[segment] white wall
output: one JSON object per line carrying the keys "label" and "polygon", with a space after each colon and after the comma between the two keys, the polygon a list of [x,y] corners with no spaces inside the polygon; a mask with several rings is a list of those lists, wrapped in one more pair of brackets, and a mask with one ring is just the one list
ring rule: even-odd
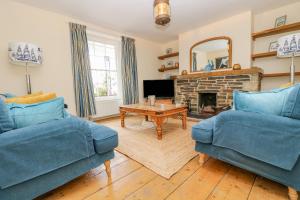
{"label": "white wall", "polygon": [[160,67],[160,62],[157,57],[160,55],[160,46],[159,44],[148,41],[147,40],[139,39],[140,40],[136,40],[137,58],[138,68],[138,77],[139,87],[139,96],[140,102],[143,102],[143,80],[147,80],[160,79],[162,78],[162,74],[158,71],[159,65]]}
{"label": "white wall", "polygon": [[[256,32],[271,28],[273,28],[275,24],[275,19],[280,16],[287,15],[287,24],[288,24],[300,21],[300,2],[292,4],[279,8],[265,12],[260,14],[254,15],[253,24],[253,31]],[[281,59],[273,57],[257,59],[253,62],[253,66],[258,66],[264,69],[265,73],[289,72],[289,67],[291,63],[291,59]],[[293,33],[294,32],[286,33],[281,34],[262,38],[258,38],[253,44],[254,53],[268,52],[270,42],[276,41],[279,37]],[[289,77],[280,77],[278,78],[264,78],[262,82],[262,88],[264,90],[278,87],[283,84],[289,82]],[[299,57],[295,59],[296,71],[300,72],[300,59]],[[296,81],[300,82],[300,78],[298,75]]]}
{"label": "white wall", "polygon": [[179,58],[180,68],[180,72],[185,69],[190,71],[190,47],[194,44],[200,41],[210,38],[220,36],[227,36],[231,38],[233,45],[233,49],[232,54],[233,64],[237,63],[241,64],[242,68],[249,68],[251,65],[250,55],[251,53],[251,33],[252,13],[249,11],[214,23],[183,33],[179,35],[179,51],[180,55]]}
{"label": "white wall", "polygon": [[[11,2],[7,0],[1,0],[0,5],[0,21],[1,25],[0,44],[0,92],[10,92],[18,95],[22,95],[26,92],[25,79],[25,69],[21,67],[13,65],[8,61],[8,54],[7,50],[9,42],[16,41],[23,41],[38,44],[43,50],[44,62],[42,66],[31,68],[30,70],[32,81],[32,87],[33,91],[51,91],[55,92],[60,96],[64,96],[66,102],[69,106],[69,111],[75,114],[75,101],[73,87],[73,80],[71,62],[69,27],[68,24],[70,21],[87,25],[88,29],[117,37],[129,34],[123,33],[119,33],[65,16],[33,7],[17,3]],[[160,47],[158,43],[155,43],[135,37],[136,41],[137,59],[138,65],[139,81],[140,99],[142,99],[142,79],[154,79],[162,77],[157,71],[160,63],[157,58],[160,54]],[[114,114],[118,112],[119,101],[107,102],[97,102],[97,111],[100,116]]]}
{"label": "white wall", "polygon": [[[160,50],[161,51],[160,53],[161,55],[165,55],[166,53],[166,49],[171,48],[172,48],[173,52],[177,52],[179,51],[178,40],[174,40],[174,41],[169,42],[161,45]],[[179,71],[180,70],[176,69],[174,70],[166,71],[162,73],[160,71],[162,78],[168,78],[173,75],[178,75]],[[167,66],[167,63],[168,61],[179,62],[179,57],[171,57],[173,58],[168,58],[162,61],[160,61],[160,63],[159,68],[161,64]]]}

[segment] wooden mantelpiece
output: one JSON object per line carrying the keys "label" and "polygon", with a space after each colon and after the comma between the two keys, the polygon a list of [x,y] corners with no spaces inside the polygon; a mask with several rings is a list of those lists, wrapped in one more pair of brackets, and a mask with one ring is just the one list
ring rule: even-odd
{"label": "wooden mantelpiece", "polygon": [[231,70],[233,69],[227,70],[217,70],[209,72],[203,72],[193,73],[186,75],[184,75],[172,76],[172,79],[179,79],[196,78],[208,77],[217,76],[226,76],[235,75],[252,74],[263,74],[264,71],[260,68],[256,67],[250,67],[252,68],[248,68],[239,70]]}

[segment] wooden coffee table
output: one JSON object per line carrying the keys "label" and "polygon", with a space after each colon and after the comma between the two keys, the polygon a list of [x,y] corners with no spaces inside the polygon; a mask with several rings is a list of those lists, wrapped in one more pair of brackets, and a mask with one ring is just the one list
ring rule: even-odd
{"label": "wooden coffee table", "polygon": [[148,117],[152,117],[150,118],[155,122],[156,126],[157,136],[158,140],[162,140],[162,124],[164,119],[171,116],[180,116],[182,120],[182,129],[186,129],[187,107],[183,105],[178,106],[172,105],[164,105],[162,108],[161,105],[150,106],[145,104],[133,104],[129,105],[126,105],[120,106],[120,110],[121,124],[122,127],[125,127],[125,117],[126,113],[134,113],[142,115],[144,115],[146,120],[148,120]]}

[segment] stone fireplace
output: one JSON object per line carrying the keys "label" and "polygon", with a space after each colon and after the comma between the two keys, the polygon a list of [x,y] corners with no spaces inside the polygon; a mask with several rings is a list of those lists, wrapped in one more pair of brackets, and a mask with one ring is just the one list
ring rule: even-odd
{"label": "stone fireplace", "polygon": [[238,70],[230,70],[207,72],[203,72],[195,74],[184,75],[176,77],[175,86],[176,90],[175,95],[176,102],[189,102],[189,109],[190,113],[199,114],[208,113],[212,115],[219,109],[233,105],[232,104],[233,90],[246,91],[259,91],[261,87],[261,79],[263,72],[260,68],[253,67],[253,68]]}

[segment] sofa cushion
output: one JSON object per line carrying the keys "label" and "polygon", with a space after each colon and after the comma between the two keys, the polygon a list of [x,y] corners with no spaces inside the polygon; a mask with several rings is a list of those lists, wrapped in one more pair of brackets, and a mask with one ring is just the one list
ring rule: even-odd
{"label": "sofa cushion", "polygon": [[52,120],[56,120],[65,118],[64,103],[64,98],[60,97],[49,101],[33,104],[18,104],[14,103],[10,104],[7,104],[10,110],[9,112],[14,122],[14,127],[16,128],[20,128],[36,124],[47,122]]}
{"label": "sofa cushion", "polygon": [[286,102],[283,109],[282,116],[283,116],[296,119],[300,119],[300,84],[298,84],[294,86],[292,90],[289,94],[286,100]]}
{"label": "sofa cushion", "polygon": [[13,127],[13,122],[10,116],[9,117],[8,109],[6,105],[2,99],[0,99],[0,134],[4,132],[12,130],[14,126]]}
{"label": "sofa cushion", "polygon": [[289,88],[280,89],[276,89],[271,91],[259,92],[246,92],[234,91],[233,96],[233,105],[235,110],[239,110],[249,112],[255,112],[260,113],[271,114],[281,116],[287,97],[294,87],[287,87]]}
{"label": "sofa cushion", "polygon": [[89,123],[93,139],[95,150],[98,154],[102,154],[108,152],[112,150],[116,147],[118,146],[118,136],[116,131],[112,129],[105,126],[100,125],[95,123]]}
{"label": "sofa cushion", "polygon": [[200,142],[204,143],[211,144],[213,140],[213,130],[215,119],[217,117],[214,117],[204,120],[197,124],[192,127],[192,138],[197,141]]}

